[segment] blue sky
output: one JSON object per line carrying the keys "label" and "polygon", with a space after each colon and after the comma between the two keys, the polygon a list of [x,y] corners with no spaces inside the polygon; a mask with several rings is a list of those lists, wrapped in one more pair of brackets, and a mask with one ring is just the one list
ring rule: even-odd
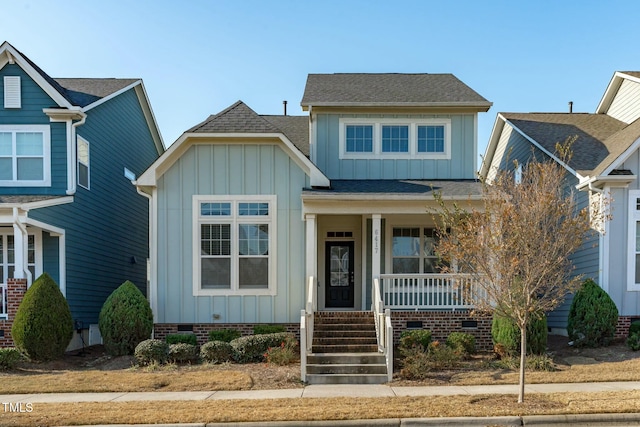
{"label": "blue sky", "polygon": [[480,114],[478,138],[480,154],[484,152],[497,112],[567,111],[569,101],[574,101],[574,112],[594,112],[614,71],[640,70],[640,1],[458,1],[404,0],[244,1],[240,0],[218,1],[111,0],[99,1],[1,0],[0,39],[11,43],[53,77],[142,77],[166,146],[172,144],[183,131],[241,99],[260,114],[282,114],[282,100],[288,100],[288,114],[303,115],[299,105],[308,73],[357,72],[452,73],[494,104],[488,113]]}

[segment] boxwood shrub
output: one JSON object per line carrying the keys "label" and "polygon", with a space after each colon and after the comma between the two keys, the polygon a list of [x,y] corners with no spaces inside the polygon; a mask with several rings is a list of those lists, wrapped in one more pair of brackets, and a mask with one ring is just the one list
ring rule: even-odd
{"label": "boxwood shrub", "polygon": [[6,370],[13,369],[16,365],[22,358],[22,355],[17,348],[0,348],[0,370]]}
{"label": "boxwood shrub", "polygon": [[472,354],[475,354],[476,350],[476,346],[475,337],[469,333],[459,332],[453,332],[446,338],[446,345],[462,357],[467,357]]}
{"label": "boxwood shrub", "polygon": [[168,334],[165,339],[168,345],[182,343],[197,346],[197,339],[196,335],[189,333],[183,334]]}
{"label": "boxwood shrub", "polygon": [[161,364],[165,363],[167,360],[169,352],[169,346],[165,341],[156,339],[148,339],[141,342],[135,347],[134,355],[139,365],[149,365],[154,363]]}
{"label": "boxwood shrub", "polygon": [[169,344],[168,355],[168,360],[171,362],[180,364],[187,363],[197,363],[199,356],[199,350],[197,346],[192,344],[184,343]]}
{"label": "boxwood shrub", "polygon": [[200,358],[204,361],[210,363],[223,363],[231,361],[234,359],[234,350],[231,344],[225,341],[209,341],[202,346],[200,350]]}
{"label": "boxwood shrub", "polygon": [[[511,320],[494,314],[492,322],[492,328],[491,332],[495,350],[498,355],[502,357],[513,357],[520,354],[520,341],[521,335],[520,330],[516,324]],[[527,354],[534,355],[541,355],[546,353],[548,333],[546,315],[539,318],[532,318],[527,327]]]}
{"label": "boxwood shrub", "polygon": [[287,332],[284,325],[283,325],[260,324],[254,326],[253,331],[254,335],[270,334]]}
{"label": "boxwood shrub", "polygon": [[279,346],[286,341],[288,337],[292,338],[295,336],[291,333],[282,332],[277,333],[245,336],[235,339],[230,343],[233,348],[235,360],[240,363],[249,363],[260,362],[264,360],[264,355],[270,347],[275,347]]}
{"label": "boxwood shrub", "polygon": [[616,305],[607,293],[591,279],[587,279],[576,293],[572,302],[569,313],[567,329],[569,337],[576,347],[593,347],[606,346],[613,340],[618,319],[618,311]]}
{"label": "boxwood shrub", "polygon": [[35,280],[24,296],[19,306],[15,316],[11,331],[15,346],[23,354],[34,361],[47,361],[62,357],[73,335],[73,322],[69,306],[58,285],[47,273],[43,273],[39,278]]}
{"label": "boxwood shrub", "polygon": [[240,338],[242,335],[240,331],[235,329],[222,329],[218,330],[211,330],[208,335],[208,341],[219,341],[230,342],[235,339]]}
{"label": "boxwood shrub", "polygon": [[399,347],[400,353],[403,354],[411,352],[411,349],[417,348],[421,351],[426,352],[432,340],[432,335],[431,331],[423,329],[417,329],[415,330],[406,330],[402,332],[400,336]]}

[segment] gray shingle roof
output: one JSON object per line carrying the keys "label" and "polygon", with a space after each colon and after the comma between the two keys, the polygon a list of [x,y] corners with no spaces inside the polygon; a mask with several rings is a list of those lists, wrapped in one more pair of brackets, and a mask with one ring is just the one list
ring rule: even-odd
{"label": "gray shingle roof", "polygon": [[83,107],[88,105],[112,94],[140,80],[138,79],[95,78],[56,78],[55,80],[63,90],[62,94],[71,104]]}
{"label": "gray shingle roof", "polygon": [[429,198],[433,198],[434,192],[439,192],[445,197],[464,198],[478,196],[482,195],[482,184],[476,180],[331,180],[331,189],[304,189],[305,194],[334,195],[341,197],[352,195],[405,195]]}
{"label": "gray shingle roof", "polygon": [[625,123],[603,114],[571,113],[502,113],[503,117],[550,152],[554,154],[556,142],[564,142],[568,137],[578,136],[572,147],[573,155],[569,165],[582,175],[592,175],[601,171],[624,151],[632,141],[621,132],[627,127]]}
{"label": "gray shingle roof", "polygon": [[23,195],[0,195],[0,204],[21,204],[35,202],[50,200],[62,197],[63,196],[45,196]]}
{"label": "gray shingle roof", "polygon": [[186,131],[188,133],[283,133],[305,156],[309,157],[309,132],[307,116],[272,116],[268,115],[262,116],[256,113],[242,101],[238,101],[229,107],[217,114],[209,116],[206,120]]}
{"label": "gray shingle roof", "polygon": [[337,73],[335,74],[309,74],[301,104],[303,106],[465,106],[476,107],[486,111],[492,104],[452,74],[401,74],[397,73],[377,74],[355,73]]}
{"label": "gray shingle roof", "polygon": [[622,73],[638,78],[640,78],[640,71],[622,71]]}

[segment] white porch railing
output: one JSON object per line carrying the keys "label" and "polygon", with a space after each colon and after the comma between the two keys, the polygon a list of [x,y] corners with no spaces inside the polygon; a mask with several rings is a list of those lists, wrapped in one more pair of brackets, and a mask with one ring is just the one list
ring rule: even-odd
{"label": "white porch railing", "polygon": [[8,303],[7,288],[7,284],[1,283],[0,284],[0,319],[7,319],[8,317]]}
{"label": "white porch railing", "polygon": [[380,351],[384,354],[387,367],[388,382],[391,382],[393,375],[393,328],[391,322],[391,316],[390,309],[385,309],[380,290],[379,280],[374,277],[373,284],[373,289],[372,310],[374,314],[378,347]]}
{"label": "white porch railing", "polygon": [[304,383],[306,380],[306,374],[307,354],[311,352],[313,340],[314,318],[314,314],[317,309],[317,305],[315,284],[315,280],[313,276],[311,276],[308,281],[307,288],[307,297],[305,309],[301,310],[300,333],[301,379]]}
{"label": "white porch railing", "polygon": [[469,309],[474,307],[473,298],[476,294],[477,283],[470,275],[460,274],[383,274],[380,276],[382,283],[381,297],[385,308],[394,309],[449,309],[453,310],[460,309]]}

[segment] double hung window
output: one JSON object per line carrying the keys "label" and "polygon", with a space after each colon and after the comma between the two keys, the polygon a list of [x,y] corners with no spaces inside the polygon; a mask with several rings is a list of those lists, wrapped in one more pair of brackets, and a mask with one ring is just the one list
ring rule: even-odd
{"label": "double hung window", "polygon": [[394,227],[392,231],[392,273],[400,274],[439,273],[443,265],[441,260],[436,251],[438,240],[436,229],[432,228],[416,227]]}
{"label": "double hung window", "polygon": [[369,158],[377,157],[386,159],[401,158],[436,159],[449,159],[451,154],[451,120],[447,118],[437,119],[399,119],[341,118],[340,123],[340,158],[348,159]]}
{"label": "double hung window", "polygon": [[50,143],[50,128],[46,125],[0,125],[0,185],[21,186],[50,186],[50,161],[49,157]]}
{"label": "double hung window", "polygon": [[89,171],[89,142],[79,136],[77,139],[77,149],[78,185],[84,188],[89,189],[90,176]]}
{"label": "double hung window", "polygon": [[275,234],[276,196],[224,196],[219,198],[214,196],[194,196],[194,217],[195,233],[194,258],[195,266],[194,295],[231,294],[271,294],[275,292],[274,275],[274,260],[273,249]]}

